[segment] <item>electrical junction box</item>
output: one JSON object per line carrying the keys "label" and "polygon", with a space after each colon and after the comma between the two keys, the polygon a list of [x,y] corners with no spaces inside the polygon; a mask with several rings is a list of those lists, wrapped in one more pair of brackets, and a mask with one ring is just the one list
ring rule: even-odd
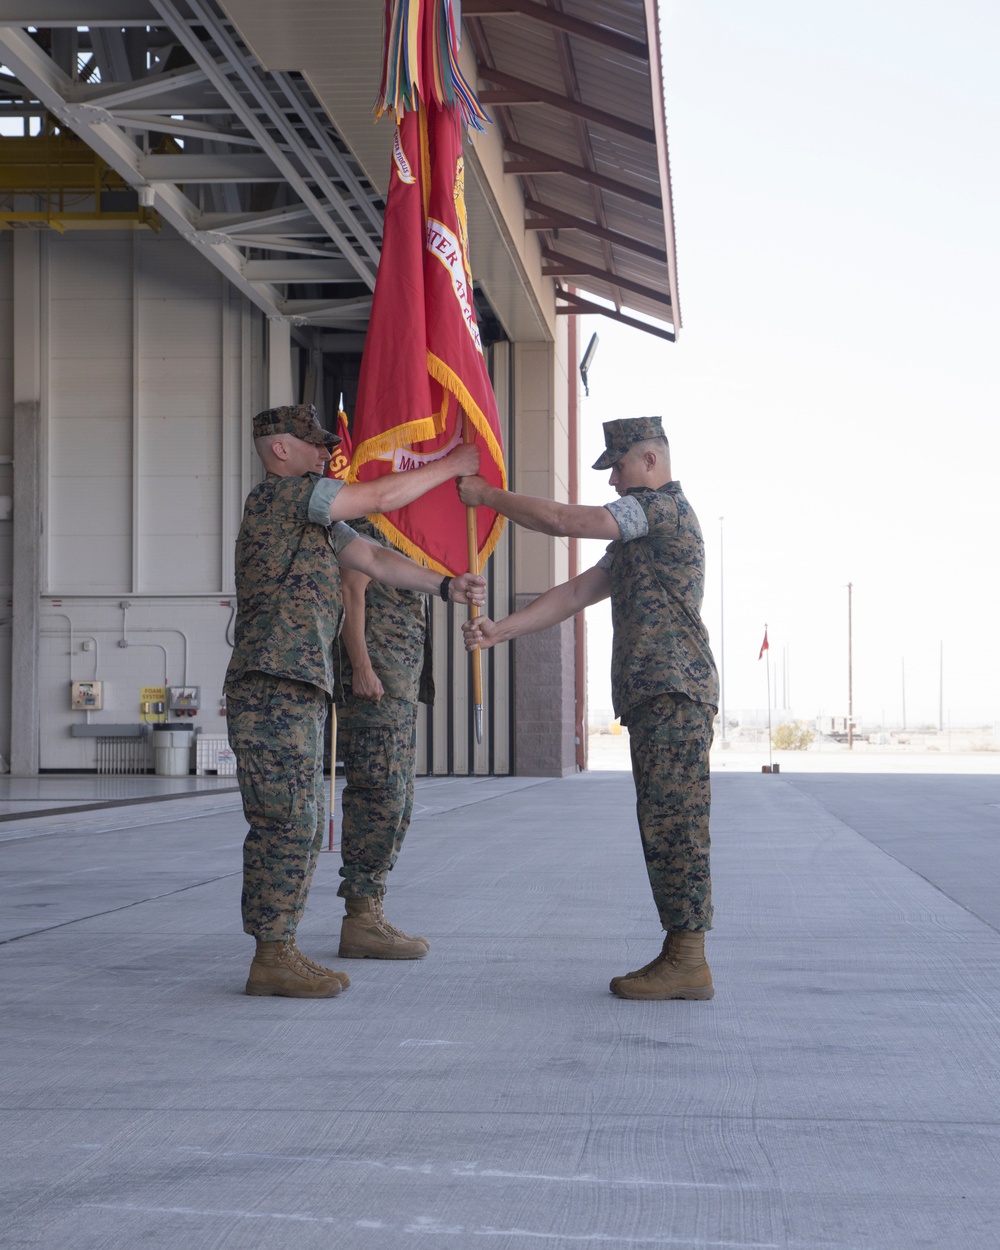
{"label": "electrical junction box", "polygon": [[103,683],[99,681],[71,681],[71,710],[103,710]]}
{"label": "electrical junction box", "polygon": [[170,713],[193,716],[200,707],[200,686],[167,687],[167,708]]}

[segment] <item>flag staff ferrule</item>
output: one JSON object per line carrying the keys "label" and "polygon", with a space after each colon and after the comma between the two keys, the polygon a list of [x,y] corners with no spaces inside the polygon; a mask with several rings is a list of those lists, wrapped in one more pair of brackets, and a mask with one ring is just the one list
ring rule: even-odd
{"label": "flag staff ferrule", "polygon": [[[476,742],[481,745],[483,738],[483,705],[481,651],[477,648],[470,653],[472,672],[474,715]],[[466,506],[467,522],[469,572],[479,574],[478,540],[475,506]],[[468,413],[463,413],[463,431],[464,443],[473,443],[476,437]],[[480,614],[479,605],[470,604],[469,619],[476,619]]]}
{"label": "flag staff ferrule", "polygon": [[330,853],[336,849],[335,838],[336,769],[338,728],[336,703],[331,702],[329,713],[330,735],[330,799],[328,829],[328,845],[322,849]]}

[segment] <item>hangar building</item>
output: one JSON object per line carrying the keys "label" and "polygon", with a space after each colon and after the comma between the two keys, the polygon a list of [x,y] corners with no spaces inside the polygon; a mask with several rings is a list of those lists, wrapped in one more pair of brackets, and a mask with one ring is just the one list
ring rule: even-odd
{"label": "hangar building", "polygon": [[[152,766],[150,723],[158,717],[187,718],[206,748],[225,741],[223,678],[230,654],[234,611],[233,551],[244,497],[259,477],[248,418],[271,403],[315,402],[326,424],[354,399],[378,259],[393,126],[371,118],[380,75],[382,4],[345,0],[4,0],[0,11],[0,538],[0,752],[17,776],[47,771],[144,772]],[[463,67],[494,123],[466,143],[466,191],[477,307],[502,422],[512,489],[567,500],[576,498],[581,313],[601,313],[673,340],[679,316],[656,0],[464,0]],[[573,622],[485,656],[486,726],[481,746],[471,732],[467,666],[454,609],[434,605],[437,704],[420,722],[420,761],[425,773],[564,775],[585,764],[585,693],[582,622]],[[575,543],[508,529],[488,568],[491,613],[499,617],[576,571]]]}

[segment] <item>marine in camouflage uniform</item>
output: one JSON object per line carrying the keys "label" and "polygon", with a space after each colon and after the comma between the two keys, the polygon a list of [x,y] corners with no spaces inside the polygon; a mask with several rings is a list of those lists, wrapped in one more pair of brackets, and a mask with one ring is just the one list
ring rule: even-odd
{"label": "marine in camouflage uniform", "polygon": [[[414,800],[418,702],[434,702],[427,596],[387,586],[346,569],[342,574],[345,620],[339,651],[338,692],[338,735],[346,782],[342,798],[340,896],[346,899],[348,914],[342,925],[340,957],[422,958],[430,948],[426,938],[408,936],[388,923],[380,910],[388,875],[397,861],[410,821]],[[388,548],[388,542],[368,519],[355,523],[359,534]]]}
{"label": "marine in camouflage uniform", "polygon": [[712,925],[709,816],[710,812],[709,752],[718,699],[718,678],[700,610],[704,586],[704,545],[698,521],[677,481],[670,477],[669,449],[658,417],[605,422],[606,450],[593,467],[612,470],[611,481],[621,498],[601,508],[578,507],[501,493],[478,478],[463,481],[458,489],[464,502],[491,506],[518,523],[554,535],[613,538],[604,556],[593,569],[550,591],[500,623],[481,618],[465,626],[467,646],[487,646],[549,626],[610,595],[613,621],[612,694],[616,713],[629,730],[641,838],[652,894],[666,936],[660,954],[648,966],[612,980],[611,991],[626,998],[710,998],[714,991],[704,952],[704,934]]}
{"label": "marine in camouflage uniform", "polygon": [[[247,497],[236,549],[235,569],[238,599],[234,649],[225,683],[230,744],[236,756],[239,785],[250,830],[245,842],[242,905],[244,931],[262,940],[284,942],[294,938],[321,849],[325,811],[322,746],[328,699],[333,687],[332,653],[342,614],[339,576],[335,556],[357,536],[348,525],[329,523],[330,503],[345,483],[315,475],[282,477],[271,472]],[[255,419],[255,438],[269,432],[268,422]]]}
{"label": "marine in camouflage uniform", "polygon": [[[629,732],[639,825],[653,898],[665,931],[703,931],[712,928],[709,834],[710,791],[708,757],[718,699],[717,673],[700,613],[704,584],[704,545],[699,523],[678,482],[672,480],[658,489],[636,488],[606,507],[615,519],[621,534],[598,564],[610,577],[613,628],[612,695],[615,712]],[[604,468],[613,450],[597,461]]]}
{"label": "marine in camouflage uniform", "polygon": [[[478,464],[478,456],[446,457],[430,474],[423,468],[372,483],[352,484],[319,476],[339,438],[320,427],[312,406],[286,406],[259,413],[252,422],[255,445],[268,474],[248,495],[236,548],[237,611],[234,649],[225,682],[228,725],[249,832],[245,841],[242,904],[244,930],[258,941],[246,993],[329,998],[350,983],[348,977],[304,958],[294,939],[317,863],[323,832],[322,742],[328,701],[334,690],[333,651],[342,613],[338,560],[372,577],[426,593],[439,590],[438,576],[396,552],[388,552],[362,539],[338,518],[398,506]],[[484,579],[465,575],[439,584],[454,602],[483,601]]]}

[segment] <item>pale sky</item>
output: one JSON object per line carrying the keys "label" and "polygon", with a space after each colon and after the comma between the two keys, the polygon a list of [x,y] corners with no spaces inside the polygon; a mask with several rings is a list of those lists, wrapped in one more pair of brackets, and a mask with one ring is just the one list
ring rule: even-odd
{"label": "pale sky", "polygon": [[[724,535],[726,714],[767,705],[765,662],[757,660],[765,623],[769,627],[772,689],[780,707],[786,654],[790,705],[801,718],[847,711],[847,582],[853,583],[854,710],[864,725],[901,723],[904,686],[907,726],[938,723],[940,644],[946,727],[1000,721],[1000,648],[998,367],[1000,219],[1000,5],[959,0],[946,7],[896,0],[846,0],[822,7],[793,0],[662,0],[661,15],[683,330],[672,345],[598,317],[581,321],[582,345],[595,329],[601,338],[581,416],[584,466],[599,455],[603,419],[661,413],[671,442],[674,471],[701,520],[709,556],[705,619],[720,657],[720,527]],[[592,707],[609,706],[606,649],[590,663]],[[606,475],[583,468],[588,503],[611,499]],[[590,631],[605,646],[599,611]]]}

